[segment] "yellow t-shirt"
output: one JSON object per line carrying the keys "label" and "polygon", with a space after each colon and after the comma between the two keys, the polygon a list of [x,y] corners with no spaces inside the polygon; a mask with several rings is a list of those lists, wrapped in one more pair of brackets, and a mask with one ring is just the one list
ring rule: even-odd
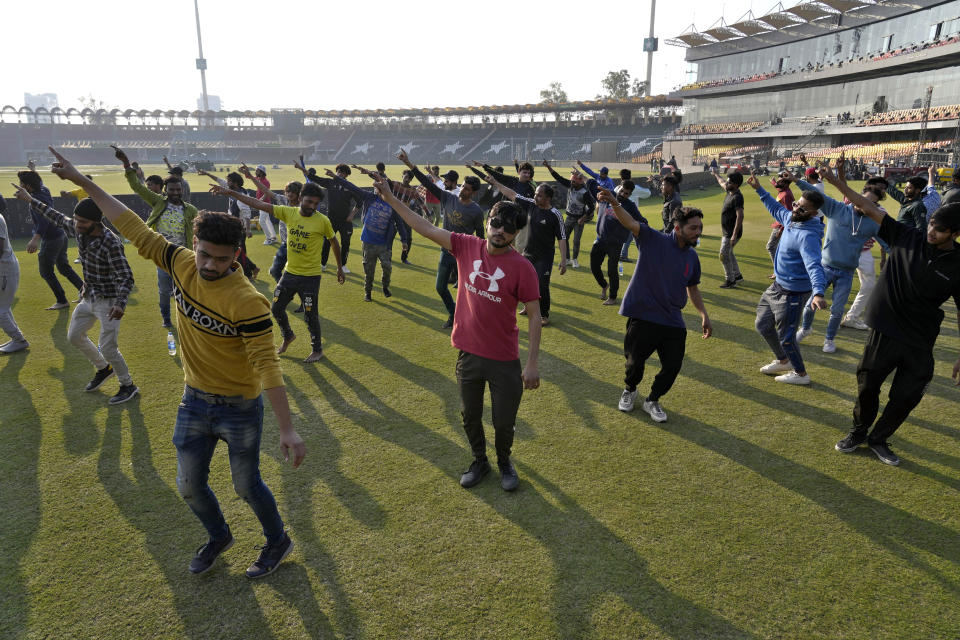
{"label": "yellow t-shirt", "polygon": [[78,188],[68,192],[71,196],[75,197],[78,201],[88,197],[88,195],[83,188]]}
{"label": "yellow t-shirt", "polygon": [[313,276],[321,274],[321,252],[324,238],[334,238],[334,230],[328,217],[318,212],[308,217],[301,215],[298,207],[273,205],[273,215],[286,223],[287,229],[287,263],[284,270],[294,275]]}
{"label": "yellow t-shirt", "polygon": [[194,251],[168,243],[159,233],[153,231],[133,212],[127,211],[115,221],[116,228],[137,247],[140,255],[152,261],[172,275],[174,287],[173,296],[178,310],[177,321],[186,384],[207,393],[231,396],[240,395],[249,399],[257,397],[263,389],[284,386],[282,372],[273,342],[270,304],[244,276],[239,264],[235,263],[233,273],[213,281],[204,280],[197,270]]}

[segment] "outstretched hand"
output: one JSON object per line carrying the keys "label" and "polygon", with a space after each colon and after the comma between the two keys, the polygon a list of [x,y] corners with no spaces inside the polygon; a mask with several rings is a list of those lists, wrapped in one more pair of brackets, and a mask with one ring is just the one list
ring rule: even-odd
{"label": "outstretched hand", "polygon": [[393,195],[388,182],[386,178],[378,174],[371,174],[374,183],[373,185],[379,196],[383,199]]}
{"label": "outstretched hand", "polygon": [[238,170],[245,178],[253,180],[253,178],[250,171],[248,166],[241,162],[240,167],[239,165]]}
{"label": "outstretched hand", "polygon": [[411,166],[411,162],[405,150],[401,148],[398,154],[397,153],[396,158],[409,167]]}
{"label": "outstretched hand", "polygon": [[15,183],[11,183],[15,190],[15,197],[19,200],[28,203],[32,202],[32,197],[30,193],[25,189],[21,186]]}
{"label": "outstretched hand", "polygon": [[56,160],[53,164],[51,169],[54,174],[61,179],[73,182],[79,186],[87,179],[75,166],[52,147],[48,147],[48,150],[55,156]]}
{"label": "outstretched hand", "polygon": [[228,196],[232,195],[232,190],[227,187],[224,187],[218,184],[210,184],[209,194],[218,195],[223,195]]}
{"label": "outstretched hand", "polygon": [[597,199],[608,204],[613,205],[617,203],[616,196],[612,192],[605,188],[598,188],[598,195]]}
{"label": "outstretched hand", "polygon": [[126,153],[116,145],[109,145],[114,149],[115,153],[114,154],[116,158],[122,162],[125,169],[131,166],[129,159]]}
{"label": "outstretched hand", "polygon": [[759,190],[761,186],[759,180],[754,172],[751,170],[750,176],[746,180],[747,184],[755,190]]}
{"label": "outstretched hand", "polygon": [[325,168],[325,173],[328,177],[332,178],[336,177],[336,175],[331,169],[327,168],[326,170]]}

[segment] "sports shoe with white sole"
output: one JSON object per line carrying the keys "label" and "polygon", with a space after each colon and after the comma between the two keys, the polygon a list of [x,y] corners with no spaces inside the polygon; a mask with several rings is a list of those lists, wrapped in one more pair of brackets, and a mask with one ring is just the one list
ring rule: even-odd
{"label": "sports shoe with white sole", "polygon": [[825,339],[822,349],[823,353],[836,353],[837,348],[833,340]]}
{"label": "sports shoe with white sole", "polygon": [[797,343],[802,342],[806,337],[812,333],[811,329],[800,328],[796,333],[795,339]]}
{"label": "sports shoe with white sole", "polygon": [[844,317],[841,323],[841,326],[858,330],[868,330],[871,328],[867,324],[858,318],[854,318]]}
{"label": "sports shoe with white sole", "polygon": [[580,267],[580,265],[577,259],[573,259],[572,262],[572,267],[576,269]]}
{"label": "sports shoe with white sole", "polygon": [[791,372],[774,377],[776,382],[798,385],[807,385],[811,383],[811,379],[809,374],[801,375],[792,370]]}
{"label": "sports shoe with white sole", "polygon": [[344,264],[342,267],[342,272],[345,274],[350,274],[351,272]]}
{"label": "sports shoe with white sole", "polygon": [[899,465],[900,459],[889,447],[886,443],[878,443],[872,444],[868,443],[869,447],[881,461],[888,465],[895,466]]}
{"label": "sports shoe with white sole", "polygon": [[775,360],[770,363],[760,368],[760,372],[767,375],[775,375],[793,370],[793,366],[790,362],[782,363],[779,360]]}
{"label": "sports shoe with white sole", "polygon": [[658,401],[647,401],[645,400],[642,406],[643,410],[650,415],[653,420],[661,423],[667,421],[667,415],[660,405]]}
{"label": "sports shoe with white sole", "polygon": [[621,395],[618,406],[619,410],[626,412],[632,411],[634,408],[635,399],[637,395],[637,390],[631,391],[624,389]]}
{"label": "sports shoe with white sole", "polygon": [[6,354],[10,354],[27,349],[29,346],[29,342],[24,339],[22,340],[11,340],[0,346],[0,353]]}

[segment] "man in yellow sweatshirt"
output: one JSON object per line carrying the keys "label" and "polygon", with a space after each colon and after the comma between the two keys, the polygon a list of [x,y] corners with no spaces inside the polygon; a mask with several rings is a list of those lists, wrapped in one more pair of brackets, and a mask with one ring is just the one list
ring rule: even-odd
{"label": "man in yellow sweatshirt", "polygon": [[218,555],[232,545],[233,537],[207,481],[210,461],[218,440],[227,442],[234,488],[259,518],[267,541],[258,557],[246,571],[247,578],[259,578],[273,572],[294,546],[286,532],[274,498],[260,477],[259,459],[263,409],[261,390],[265,389],[278,422],[280,445],[285,460],[293,453],[293,466],[298,468],[305,455],[305,444],[293,428],[278,356],[274,352],[269,303],[244,276],[237,261],[243,230],[239,220],[226,214],[205,212],[196,218],[192,250],[168,242],[162,235],[148,228],[138,216],[80,172],[72,164],[51,148],[57,159],[53,173],[82,187],[103,213],[138,250],[141,256],[152,261],[172,276],[186,385],[179,408],[173,437],[178,459],[177,484],[181,495],[207,530],[210,540],[199,548],[188,569],[201,574],[209,569]]}

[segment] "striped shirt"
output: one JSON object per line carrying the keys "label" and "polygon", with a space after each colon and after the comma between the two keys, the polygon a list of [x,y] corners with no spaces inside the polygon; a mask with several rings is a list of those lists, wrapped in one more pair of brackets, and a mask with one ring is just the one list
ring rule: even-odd
{"label": "striped shirt", "polygon": [[39,200],[33,199],[31,203],[32,210],[43,217],[57,227],[76,237],[78,244],[84,282],[81,297],[94,300],[113,299],[116,307],[124,308],[134,283],[134,278],[124,253],[123,243],[118,236],[101,224],[101,235],[79,233],[74,219],[66,216]]}

